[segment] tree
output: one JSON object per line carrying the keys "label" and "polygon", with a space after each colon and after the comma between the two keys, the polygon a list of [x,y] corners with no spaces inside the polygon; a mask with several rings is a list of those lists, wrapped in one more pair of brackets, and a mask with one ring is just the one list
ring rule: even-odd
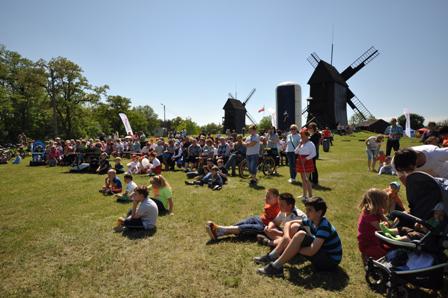
{"label": "tree", "polygon": [[376,120],[377,119],[373,116],[371,116],[366,119],[358,113],[354,113],[350,118],[348,123],[352,126],[357,127],[363,122],[372,120]]}
{"label": "tree", "polygon": [[272,127],[272,120],[271,116],[264,116],[260,121],[258,125],[258,130],[261,131],[265,131]]}
{"label": "tree", "polygon": [[[417,114],[411,113],[410,116],[410,123],[411,129],[416,130],[424,127],[424,123],[425,119],[423,116]],[[406,119],[404,115],[400,115],[397,120],[400,125],[404,128],[406,123]]]}
{"label": "tree", "polygon": [[205,132],[206,133],[214,134],[218,134],[222,132],[223,128],[224,127],[220,124],[210,123],[200,127],[200,130]]}

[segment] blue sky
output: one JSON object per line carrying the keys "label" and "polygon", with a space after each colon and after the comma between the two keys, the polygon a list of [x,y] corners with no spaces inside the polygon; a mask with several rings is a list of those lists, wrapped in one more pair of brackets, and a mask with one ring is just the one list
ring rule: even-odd
{"label": "blue sky", "polygon": [[414,1],[409,0],[389,1],[384,0],[372,1],[282,1],[248,0],[210,1],[122,1],[114,0],[42,1],[4,0],[0,4],[0,43],[30,59],[66,57],[80,65],[92,84],[109,84],[111,94],[132,98],[133,105],[150,105],[163,118],[161,102],[166,105],[168,119],[178,116],[191,118],[198,123],[220,122],[228,92],[238,92],[238,97],[244,98],[253,87],[258,89],[246,107],[255,118],[259,119],[264,115],[256,111],[261,107],[275,107],[275,86],[282,81],[297,81],[302,87],[303,104],[309,93],[307,82],[313,70],[305,59],[314,50],[324,60],[330,60],[332,29],[334,27],[334,65],[341,71],[372,45],[382,53],[349,81],[350,88],[364,103],[375,116],[387,118],[401,114],[405,108],[423,115],[427,119],[441,120],[448,118],[447,98],[448,42],[448,0]]}

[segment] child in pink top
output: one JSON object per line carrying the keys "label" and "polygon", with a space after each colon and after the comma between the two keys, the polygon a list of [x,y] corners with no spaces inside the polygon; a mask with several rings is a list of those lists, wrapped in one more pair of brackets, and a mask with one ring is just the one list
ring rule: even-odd
{"label": "child in pink top", "polygon": [[380,222],[385,221],[384,211],[387,207],[387,203],[388,197],[387,193],[381,190],[372,188],[365,193],[359,207],[362,210],[358,220],[358,246],[363,258],[363,261],[366,261],[368,257],[372,257],[374,259],[378,259],[386,254],[386,249],[381,244],[379,240],[375,235],[375,231],[380,231]]}

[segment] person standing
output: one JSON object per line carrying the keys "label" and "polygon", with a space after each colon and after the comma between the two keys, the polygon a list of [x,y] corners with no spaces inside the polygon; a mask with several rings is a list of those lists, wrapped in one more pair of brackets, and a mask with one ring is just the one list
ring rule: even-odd
{"label": "person standing", "polygon": [[280,139],[278,135],[275,127],[271,127],[268,131],[265,136],[267,140],[268,155],[275,159],[275,169],[274,174],[277,174],[277,168],[279,165],[279,158],[280,160],[278,146],[279,148]]}
{"label": "person standing", "polygon": [[[378,136],[372,136],[366,139],[365,143],[366,145],[366,151],[368,159],[368,170],[376,172],[376,171],[375,167],[378,155],[381,145],[382,142],[384,138],[384,137],[380,135]],[[381,162],[380,164],[380,168],[382,166]]]}
{"label": "person standing", "polygon": [[313,158],[314,170],[310,175],[310,180],[313,185],[318,185],[318,172],[316,163],[319,158],[319,147],[322,136],[318,129],[317,124],[313,122],[311,122],[308,126],[308,130],[310,133],[310,140],[315,146],[316,152],[316,156]]}
{"label": "person standing", "polygon": [[290,127],[290,133],[287,135],[286,140],[286,147],[285,151],[287,159],[290,172],[290,177],[288,180],[289,183],[292,183],[296,181],[296,177],[297,173],[296,168],[296,157],[295,150],[300,143],[301,139],[299,134],[298,133],[298,129],[297,125],[293,124]]}
{"label": "person standing", "polygon": [[303,192],[302,199],[306,200],[308,198],[312,198],[312,187],[311,183],[308,178],[311,173],[314,172],[314,166],[313,159],[316,155],[316,149],[313,143],[309,140],[310,134],[307,128],[303,128],[300,132],[301,140],[300,144],[296,147],[295,152],[298,156],[296,163],[296,169],[301,175]]}
{"label": "person standing", "polygon": [[260,138],[257,133],[257,129],[256,125],[251,125],[249,128],[249,135],[246,139],[244,143],[246,147],[246,159],[248,163],[249,172],[251,177],[250,185],[255,185],[257,182],[256,174],[257,174],[258,161],[260,149]]}
{"label": "person standing", "polygon": [[386,145],[386,156],[390,156],[390,155],[392,148],[393,148],[395,152],[399,150],[400,148],[400,139],[403,135],[403,128],[398,124],[397,123],[397,119],[392,117],[391,121],[391,125],[389,125],[386,129],[384,134],[388,137]]}

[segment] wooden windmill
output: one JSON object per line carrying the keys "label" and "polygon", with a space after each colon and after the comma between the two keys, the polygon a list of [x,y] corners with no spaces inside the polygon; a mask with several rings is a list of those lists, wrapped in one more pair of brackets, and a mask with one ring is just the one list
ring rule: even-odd
{"label": "wooden windmill", "polygon": [[234,131],[238,133],[242,133],[243,129],[245,126],[245,122],[246,116],[252,124],[256,124],[253,118],[247,111],[245,107],[247,103],[254,93],[255,93],[256,89],[254,87],[247,97],[244,102],[242,102],[236,98],[229,92],[229,97],[226,103],[223,108],[225,112],[223,126],[224,131],[231,130],[229,131]]}

